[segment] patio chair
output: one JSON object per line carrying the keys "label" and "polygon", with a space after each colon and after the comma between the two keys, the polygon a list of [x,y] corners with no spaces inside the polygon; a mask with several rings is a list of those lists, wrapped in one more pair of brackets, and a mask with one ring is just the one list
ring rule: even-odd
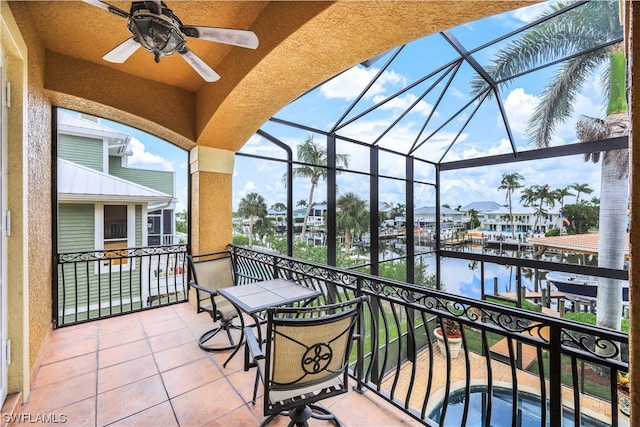
{"label": "patio chair", "polygon": [[[233,320],[239,316],[237,309],[227,300],[218,294],[217,290],[224,287],[234,286],[235,284],[231,254],[227,251],[195,255],[187,255],[192,280],[188,284],[195,290],[197,309],[197,313],[207,312],[218,326],[203,333],[198,339],[198,343],[201,349],[211,352],[231,350],[242,344],[242,333],[241,326],[234,324]],[[227,342],[213,339],[220,333],[225,333]]]}
{"label": "patio chair", "polygon": [[348,368],[351,345],[354,338],[359,338],[354,332],[355,324],[365,296],[345,302],[325,306],[273,308],[267,310],[266,339],[263,352],[252,328],[245,328],[246,340],[245,371],[251,366],[257,365],[258,370],[255,383],[252,403],[255,404],[260,377],[264,385],[264,419],[260,426],[265,426],[278,415],[288,415],[290,419],[289,426],[307,426],[309,417],[333,421],[339,426],[343,425],[334,414],[316,402],[348,391]]}

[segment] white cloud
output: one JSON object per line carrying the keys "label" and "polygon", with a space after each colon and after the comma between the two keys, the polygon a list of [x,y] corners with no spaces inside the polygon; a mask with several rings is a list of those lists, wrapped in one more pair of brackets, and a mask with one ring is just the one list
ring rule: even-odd
{"label": "white cloud", "polygon": [[174,171],[176,168],[173,162],[161,156],[146,151],[145,145],[136,138],[131,138],[130,147],[133,153],[133,155],[128,158],[127,163],[131,167],[149,167],[160,168],[164,170]]}
{"label": "white cloud", "polygon": [[518,9],[514,11],[513,16],[523,22],[527,23],[531,22],[540,17],[541,14],[549,8],[551,2],[543,2],[526,7]]}
{"label": "white cloud", "polygon": [[[504,106],[512,132],[517,132],[520,137],[524,137],[526,130],[528,121],[538,102],[538,98],[536,96],[526,93],[523,88],[515,88],[508,94],[504,102]],[[503,126],[502,118],[498,115],[498,125]]]}
{"label": "white cloud", "polygon": [[456,88],[452,86],[447,90],[447,94],[448,94],[456,98],[463,100],[467,99],[467,94],[466,96],[463,92]]}
{"label": "white cloud", "polygon": [[[348,101],[353,100],[357,97],[371,80],[379,71],[379,69],[373,68],[366,69],[361,67],[353,67],[325,84],[320,88],[320,92],[326,99],[343,99]],[[405,83],[405,79],[399,74],[394,71],[384,71],[373,86],[367,91],[366,98],[372,98],[386,91],[388,86],[397,86]]]}
{"label": "white cloud", "polygon": [[[398,110],[403,111],[409,108],[412,104],[416,102],[417,98],[414,94],[409,93],[402,96],[399,96],[392,99],[378,107],[378,111]],[[422,99],[413,107],[412,112],[418,113],[426,117],[434,107]],[[382,95],[377,95],[374,99],[374,103],[382,102],[386,97]],[[440,114],[436,113],[436,117]]]}
{"label": "white cloud", "polygon": [[244,197],[248,194],[257,190],[258,186],[252,181],[247,181],[244,185],[242,189],[238,190],[239,199]]}

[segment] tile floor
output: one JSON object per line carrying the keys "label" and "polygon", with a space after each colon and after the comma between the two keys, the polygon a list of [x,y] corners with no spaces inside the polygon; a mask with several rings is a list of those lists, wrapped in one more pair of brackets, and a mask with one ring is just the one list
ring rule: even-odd
{"label": "tile floor", "polygon": [[[87,426],[257,426],[263,418],[260,397],[254,407],[250,402],[255,375],[254,371],[243,372],[242,353],[237,354],[224,369],[222,365],[229,353],[206,353],[197,346],[196,338],[213,324],[206,314],[197,314],[189,303],[171,306],[54,330],[43,348],[43,358],[28,400],[19,410],[16,426],[37,421],[52,425]],[[369,392],[362,394],[351,391],[347,394],[323,401],[348,426],[392,426],[420,424]],[[285,426],[289,419],[279,416],[269,426]],[[323,421],[312,420],[311,426],[334,425]]]}

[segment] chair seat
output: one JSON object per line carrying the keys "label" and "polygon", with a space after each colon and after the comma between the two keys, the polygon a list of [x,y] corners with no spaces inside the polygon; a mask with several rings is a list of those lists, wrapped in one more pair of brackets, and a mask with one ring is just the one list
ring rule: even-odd
{"label": "chair seat", "polygon": [[[238,312],[235,307],[225,298],[220,296],[215,298],[216,308],[222,317],[222,320],[226,320],[238,316]],[[212,310],[212,305],[209,301],[208,303],[201,303],[201,308],[209,312],[213,311]]]}
{"label": "chair seat", "polygon": [[[269,396],[270,403],[288,403],[294,399],[298,399],[302,396],[308,397],[312,395],[320,394],[319,391],[331,392],[335,389],[340,389],[343,385],[341,376],[337,376],[329,379],[327,381],[310,386],[301,388],[297,388],[289,390],[277,390],[271,389]],[[257,360],[257,366],[263,379],[264,377],[265,359]]]}

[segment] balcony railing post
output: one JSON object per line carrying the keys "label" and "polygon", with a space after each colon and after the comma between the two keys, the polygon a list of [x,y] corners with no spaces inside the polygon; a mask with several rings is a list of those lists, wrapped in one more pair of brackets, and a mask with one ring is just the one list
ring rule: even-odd
{"label": "balcony railing post", "polygon": [[549,354],[549,377],[550,395],[549,402],[550,414],[550,425],[555,426],[562,425],[562,389],[561,374],[562,370],[561,351],[561,326],[552,323],[549,327],[549,345],[550,349]]}
{"label": "balcony railing post", "polygon": [[[358,338],[356,341],[356,350],[357,358],[355,368],[355,372],[357,384],[353,389],[361,393],[365,393],[365,388],[363,387],[364,369],[364,346],[363,341],[366,333],[365,329],[364,312],[366,306],[366,302],[363,302],[363,308],[359,313],[357,322]],[[362,296],[362,278],[357,278],[357,288],[356,297]]]}
{"label": "balcony railing post", "polygon": [[279,267],[277,262],[277,258],[279,258],[275,255],[271,257],[273,270],[273,278],[278,278],[279,276]]}

